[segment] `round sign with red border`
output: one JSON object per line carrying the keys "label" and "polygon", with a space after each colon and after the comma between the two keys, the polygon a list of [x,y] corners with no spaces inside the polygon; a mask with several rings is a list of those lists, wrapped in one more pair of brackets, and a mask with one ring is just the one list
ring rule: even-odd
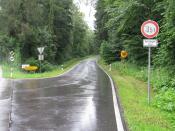
{"label": "round sign with red border", "polygon": [[144,37],[145,35],[145,37],[150,39],[156,37],[158,35],[159,31],[159,26],[157,22],[151,20],[147,20],[149,21],[145,21],[142,25],[141,27],[141,31],[143,35]]}

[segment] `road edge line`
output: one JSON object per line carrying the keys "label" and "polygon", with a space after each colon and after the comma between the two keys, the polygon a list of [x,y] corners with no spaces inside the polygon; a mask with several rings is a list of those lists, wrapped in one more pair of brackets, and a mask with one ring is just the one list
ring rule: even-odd
{"label": "road edge line", "polygon": [[110,81],[112,90],[113,99],[114,109],[116,121],[116,123],[118,131],[126,131],[127,130],[125,125],[124,127],[124,124],[121,113],[120,109],[119,100],[116,94],[116,89],[114,83],[114,82],[109,74],[105,71],[101,65],[99,65],[97,61],[96,62],[99,67],[108,77]]}

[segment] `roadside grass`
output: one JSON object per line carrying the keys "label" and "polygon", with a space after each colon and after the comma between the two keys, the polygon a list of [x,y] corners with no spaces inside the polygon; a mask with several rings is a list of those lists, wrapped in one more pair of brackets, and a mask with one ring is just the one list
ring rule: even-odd
{"label": "roadside grass", "polygon": [[[64,70],[62,70],[61,65],[55,66],[53,70],[51,71],[46,72],[42,73],[30,73],[23,71],[19,68],[14,68],[13,71],[13,78],[16,79],[31,78],[43,78],[54,77],[64,73],[70,69],[81,61],[85,59],[93,57],[94,56],[87,56],[89,57],[79,58],[75,58],[66,62],[62,65],[64,65]],[[3,74],[3,78],[10,78],[10,65],[6,64],[3,64],[2,66]]]}
{"label": "roadside grass", "polygon": [[[147,84],[137,78],[134,77],[132,72],[136,72],[136,70],[131,67],[130,72],[132,74],[126,74],[119,69],[115,67],[115,62],[112,66],[112,71],[109,72],[109,66],[105,65],[103,61],[98,62],[112,77],[117,86],[118,93],[120,98],[121,104],[124,110],[124,115],[126,122],[128,125],[129,130],[134,131],[175,131],[175,125],[173,124],[175,120],[175,113],[171,113],[158,109],[151,105],[148,105],[147,100]],[[154,99],[155,94],[152,90],[152,98]],[[125,67],[120,67],[123,68],[127,68]],[[141,76],[138,77],[141,78]]]}

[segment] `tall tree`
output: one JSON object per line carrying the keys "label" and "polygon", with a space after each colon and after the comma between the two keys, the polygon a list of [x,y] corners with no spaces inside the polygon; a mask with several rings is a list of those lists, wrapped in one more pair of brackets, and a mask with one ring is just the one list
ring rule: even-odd
{"label": "tall tree", "polygon": [[[72,0],[66,0],[62,1],[54,0],[1,0],[0,3],[1,8],[0,13],[1,18],[0,25],[0,33],[1,43],[7,39],[13,39],[15,43],[10,46],[5,43],[4,49],[10,47],[14,49],[20,51],[22,63],[31,58],[37,59],[38,52],[37,51],[37,47],[42,46],[46,46],[45,54],[47,61],[53,64],[61,63],[70,58],[77,56],[75,52],[81,54],[80,56],[87,55],[90,47],[89,44],[91,38],[90,35],[87,24],[84,22],[82,14],[76,8]],[[81,39],[77,38],[81,35]],[[6,42],[10,44],[13,42]],[[78,50],[74,48],[77,46]]]}

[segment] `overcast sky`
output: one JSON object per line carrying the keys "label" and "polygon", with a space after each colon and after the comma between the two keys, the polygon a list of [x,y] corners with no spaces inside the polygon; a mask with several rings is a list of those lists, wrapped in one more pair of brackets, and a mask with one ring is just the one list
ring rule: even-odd
{"label": "overcast sky", "polygon": [[95,3],[94,4],[95,0],[74,0],[74,3],[79,7],[80,11],[84,13],[85,17],[84,18],[87,23],[88,24],[90,28],[94,30],[95,20],[95,12],[96,12],[94,7]]}

